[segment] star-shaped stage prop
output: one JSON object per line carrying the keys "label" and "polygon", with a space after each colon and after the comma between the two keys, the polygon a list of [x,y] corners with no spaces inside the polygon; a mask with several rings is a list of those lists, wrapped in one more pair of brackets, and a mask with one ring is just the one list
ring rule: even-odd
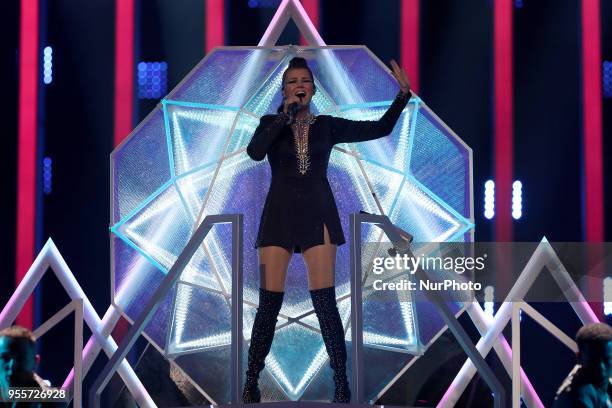
{"label": "star-shaped stage prop", "polygon": [[[112,154],[112,216],[111,225],[113,302],[127,318],[134,321],[203,218],[210,214],[244,213],[244,337],[248,341],[257,304],[258,272],[257,254],[253,247],[271,173],[267,162],[252,162],[245,149],[262,115],[274,111],[280,103],[281,74],[295,55],[306,58],[314,74],[317,91],[310,106],[314,114],[324,114],[359,120],[378,119],[391,103],[399,88],[389,70],[364,46],[325,47],[297,1],[284,0],[259,47],[221,47],[214,50],[157,106]],[[328,175],[346,233],[348,214],[361,211],[388,215],[392,222],[415,236],[419,242],[472,241],[473,222],[471,150],[417,97],[412,97],[390,137],[358,144],[337,145],[332,152]],[[213,402],[229,401],[230,292],[231,288],[230,227],[216,226],[210,233],[144,332],[148,339],[177,365]],[[331,392],[331,371],[307,289],[306,271],[300,256],[294,256],[289,268],[285,299],[274,342],[261,381],[264,398],[273,400],[326,400]],[[364,276],[364,336],[367,396],[374,400],[397,379],[396,374],[418,355],[443,328],[443,322],[428,305],[409,298],[377,299],[368,276]],[[349,246],[338,248],[336,275],[338,305],[350,340]],[[290,16],[316,47],[273,46]],[[362,241],[373,248],[362,260],[365,271],[383,237],[377,227],[365,228]]]}

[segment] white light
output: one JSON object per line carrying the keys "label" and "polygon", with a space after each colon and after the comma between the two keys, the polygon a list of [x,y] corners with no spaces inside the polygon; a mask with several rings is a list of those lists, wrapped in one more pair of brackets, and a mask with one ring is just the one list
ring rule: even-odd
{"label": "white light", "polygon": [[512,203],[512,217],[515,219],[520,219],[522,215],[522,185],[521,181],[517,180],[513,182]]}
{"label": "white light", "polygon": [[608,277],[604,279],[603,286],[604,314],[608,316],[612,316],[612,277]]}
{"label": "white light", "polygon": [[484,290],[484,301],[485,299],[484,307],[484,311],[486,315],[492,319],[494,316],[494,287],[492,286],[487,286]]}
{"label": "white light", "polygon": [[43,79],[44,84],[50,84],[52,81],[52,49],[50,46],[46,46],[43,51]]}
{"label": "white light", "polygon": [[490,219],[494,218],[494,207],[495,209],[494,201],[495,199],[494,194],[495,184],[493,180],[487,180],[485,183],[485,190],[484,195],[485,193],[484,203],[485,201],[484,210],[484,214],[485,218]]}

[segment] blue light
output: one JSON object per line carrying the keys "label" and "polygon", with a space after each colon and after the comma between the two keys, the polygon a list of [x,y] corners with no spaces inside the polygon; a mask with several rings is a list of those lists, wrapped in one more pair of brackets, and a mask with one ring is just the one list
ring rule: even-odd
{"label": "blue light", "polygon": [[43,193],[48,196],[52,191],[52,159],[49,157],[45,157],[43,160]]}
{"label": "blue light", "polygon": [[52,47],[48,46],[43,49],[43,80],[44,84],[49,85],[52,81],[52,56],[53,52]]}
{"label": "blue light", "polygon": [[603,94],[605,98],[612,98],[612,61],[603,61],[602,72],[603,90]]}
{"label": "blue light", "polygon": [[277,8],[280,4],[280,0],[249,0],[247,5],[251,8]]}
{"label": "blue light", "polygon": [[514,4],[515,8],[522,8],[524,4],[523,5],[523,0],[514,0]]}
{"label": "blue light", "polygon": [[167,63],[162,61],[163,62],[140,62],[138,65],[138,96],[142,99],[158,99],[164,96],[167,90]]}

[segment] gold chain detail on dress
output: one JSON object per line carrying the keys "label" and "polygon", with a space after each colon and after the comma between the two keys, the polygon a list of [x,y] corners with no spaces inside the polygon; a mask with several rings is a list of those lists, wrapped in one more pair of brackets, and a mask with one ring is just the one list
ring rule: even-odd
{"label": "gold chain detail on dress", "polygon": [[302,119],[296,119],[291,125],[293,133],[296,152],[298,170],[300,174],[304,175],[308,172],[310,165],[309,149],[308,136],[309,126],[316,121],[316,116],[309,113]]}

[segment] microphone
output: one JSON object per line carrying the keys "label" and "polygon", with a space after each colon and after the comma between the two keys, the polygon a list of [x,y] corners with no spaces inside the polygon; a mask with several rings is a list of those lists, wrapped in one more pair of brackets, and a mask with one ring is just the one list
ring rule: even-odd
{"label": "microphone", "polygon": [[288,105],[288,112],[291,118],[295,117],[299,109],[299,106],[297,102],[294,102]]}
{"label": "microphone", "polygon": [[292,123],[295,117],[296,116],[300,106],[302,104],[303,99],[306,95],[304,91],[300,91],[296,93],[296,95],[300,100],[300,104],[299,105],[296,101],[288,105],[288,113],[290,117],[290,119],[289,123]]}

